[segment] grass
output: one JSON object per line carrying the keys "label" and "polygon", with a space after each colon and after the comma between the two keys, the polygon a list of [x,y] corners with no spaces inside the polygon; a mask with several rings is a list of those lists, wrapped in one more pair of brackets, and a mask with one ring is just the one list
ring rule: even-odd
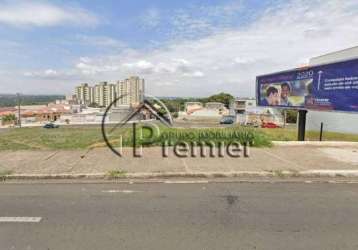
{"label": "grass", "polygon": [[0,134],[0,150],[38,150],[61,149],[85,149],[89,148],[96,143],[102,142],[102,137],[100,127],[92,127],[65,127],[57,129],[44,129],[39,127],[33,128],[17,128],[11,129]]}
{"label": "grass", "polygon": [[126,173],[128,172],[121,170],[112,170],[108,172],[107,175],[108,177],[113,178],[122,178],[126,177]]}
{"label": "grass", "polygon": [[0,181],[5,181],[8,175],[14,174],[13,173],[13,171],[9,170],[0,170]]}
{"label": "grass", "polygon": [[[106,145],[102,137],[100,126],[79,126],[69,127],[63,126],[59,129],[27,128],[15,128],[4,131],[0,135],[0,151],[7,150],[60,150],[89,149],[97,147],[105,147]],[[238,141],[242,144],[247,143],[255,147],[266,147],[271,145],[271,141],[295,141],[297,138],[297,130],[293,128],[270,129],[234,127],[220,128],[172,128],[160,127],[160,136],[155,136],[154,140],[148,142],[139,138],[139,131],[137,131],[137,144],[147,146],[159,146],[166,140],[169,146],[181,141],[190,143],[210,141],[216,144],[220,142],[228,143]],[[132,132],[130,128],[125,128],[120,131],[115,130],[109,137],[109,141],[115,145],[119,145],[119,136],[122,135],[123,139],[123,146],[132,146]],[[324,132],[322,139],[332,141],[353,141],[358,142],[358,134],[348,134],[329,132]],[[319,131],[307,131],[306,136],[307,140],[319,140]],[[150,131],[143,130],[143,134],[144,138],[149,137]]]}
{"label": "grass", "polygon": [[0,176],[4,176],[11,175],[13,172],[14,171],[8,170],[0,170]]}
{"label": "grass", "polygon": [[272,172],[273,175],[280,178],[284,178],[285,176],[282,170],[273,170],[269,172]]}
{"label": "grass", "polygon": [[[106,146],[102,136],[101,129],[99,126],[88,126],[66,127],[64,126],[57,129],[29,128],[14,128],[1,133],[0,138],[0,151],[7,150],[61,150],[88,149]],[[236,127],[232,128],[207,128],[203,129],[197,128],[192,128],[184,129],[160,127],[160,136],[155,136],[151,142],[139,139],[139,129],[137,132],[137,145],[150,146],[157,146],[162,145],[164,141],[168,141],[168,145],[172,145],[180,141],[185,141],[189,143],[194,141],[198,143],[209,140],[215,143],[223,142],[227,143],[238,141],[243,144],[247,143],[253,146],[270,146],[271,142],[263,132],[252,129]],[[123,128],[123,129],[114,131],[108,138],[111,143],[116,146],[120,146],[120,135],[123,139],[122,146],[133,146],[132,128]],[[143,138],[148,138],[150,134],[149,130],[143,129]]]}
{"label": "grass", "polygon": [[[295,128],[289,128],[267,129],[261,129],[261,128],[257,130],[259,130],[266,134],[270,140],[275,141],[293,141],[297,140],[297,129]],[[339,133],[335,132],[323,132],[323,140],[326,141],[347,141],[358,142],[358,134]],[[306,140],[311,141],[318,141],[320,135],[319,131],[307,131],[306,134]]]}
{"label": "grass", "polygon": [[188,143],[211,143],[218,144],[223,142],[227,144],[235,142],[240,142],[242,145],[247,144],[256,147],[260,147],[271,146],[271,142],[268,138],[263,132],[250,128],[237,127],[219,128],[195,128],[197,129],[191,128],[164,128],[164,127],[160,129],[161,135],[155,138],[151,143],[154,145],[162,145],[164,141],[169,145],[174,145],[179,142],[184,141]]}

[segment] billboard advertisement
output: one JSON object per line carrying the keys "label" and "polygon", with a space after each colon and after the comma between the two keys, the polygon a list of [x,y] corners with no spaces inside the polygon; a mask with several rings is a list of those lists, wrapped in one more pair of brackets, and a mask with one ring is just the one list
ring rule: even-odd
{"label": "billboard advertisement", "polygon": [[259,106],[269,106],[299,109],[328,110],[337,111],[358,112],[358,59],[310,67],[277,73],[262,76],[258,76],[256,80],[257,102]]}

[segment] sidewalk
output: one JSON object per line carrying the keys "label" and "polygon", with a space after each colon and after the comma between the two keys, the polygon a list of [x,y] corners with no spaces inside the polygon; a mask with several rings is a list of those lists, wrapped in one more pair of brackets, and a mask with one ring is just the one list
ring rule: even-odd
{"label": "sidewalk", "polygon": [[231,158],[227,155],[223,158],[198,157],[180,158],[173,155],[173,151],[169,149],[169,157],[162,158],[161,148],[144,148],[142,158],[133,158],[131,148],[124,149],[124,156],[121,158],[112,153],[108,148],[99,148],[88,151],[81,150],[75,151],[0,151],[0,173],[7,173],[16,178],[63,178],[74,178],[85,177],[102,178],[115,171],[122,173],[120,177],[134,178],[139,177],[147,178],[152,177],[188,176],[195,177],[221,177],[251,176],[283,176],[287,175],[294,176],[358,176],[358,148],[356,144],[340,146],[331,146],[335,144],[326,146],[310,144],[302,145],[287,145],[283,144],[268,148],[250,148],[250,158]]}

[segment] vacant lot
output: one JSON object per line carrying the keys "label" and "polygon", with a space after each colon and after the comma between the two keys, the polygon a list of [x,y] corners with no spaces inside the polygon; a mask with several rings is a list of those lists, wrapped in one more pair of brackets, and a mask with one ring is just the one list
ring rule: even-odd
{"label": "vacant lot", "polygon": [[[97,147],[102,147],[106,146],[102,136],[101,126],[82,126],[68,127],[64,126],[57,129],[45,129],[40,127],[32,128],[20,128],[9,129],[0,135],[0,150],[35,150],[58,149],[68,150],[75,149],[85,149]],[[140,139],[140,132],[138,129],[136,141],[138,145],[153,146],[161,145],[164,141],[168,141],[168,145],[172,145],[180,141],[193,142],[208,141],[216,143],[222,142],[229,143],[235,141],[242,143],[247,143],[253,146],[270,146],[271,142],[264,132],[253,129],[236,127],[224,128],[170,128],[160,127],[160,135],[156,135],[151,142]],[[106,129],[109,141],[115,145],[119,145],[121,135],[123,139],[121,143],[125,146],[131,146],[133,141],[133,136],[132,129],[127,127],[115,130],[109,134],[110,128]],[[143,138],[148,138],[150,131],[143,129]]]}
{"label": "vacant lot", "polygon": [[[18,128],[2,130],[0,134],[0,150],[36,150],[59,149],[65,150],[78,149],[87,149],[97,147],[104,147],[106,145],[103,139],[100,126],[78,126],[66,127],[64,126],[58,129],[44,129],[39,127],[33,128]],[[137,136],[137,144],[149,146],[162,144],[164,140],[169,140],[169,145],[183,140],[188,142],[195,141],[202,141],[206,138],[216,143],[220,141],[227,143],[234,141],[239,141],[242,143],[249,143],[253,146],[270,146],[272,141],[294,141],[297,137],[297,132],[295,128],[277,129],[254,129],[237,127],[219,128],[165,128],[161,127],[161,136],[156,136],[154,140],[150,143],[140,140],[138,131]],[[132,146],[132,132],[130,128],[124,128],[116,130],[108,136],[109,141],[116,145],[119,143],[119,136],[123,136],[123,146]],[[323,140],[348,141],[358,141],[358,135],[325,132]],[[319,140],[319,132],[308,131],[306,136],[307,140]],[[149,132],[144,130],[144,138]]]}

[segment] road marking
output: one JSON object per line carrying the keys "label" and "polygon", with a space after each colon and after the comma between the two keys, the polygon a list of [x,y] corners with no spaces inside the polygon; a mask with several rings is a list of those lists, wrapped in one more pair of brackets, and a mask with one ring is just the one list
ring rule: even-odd
{"label": "road marking", "polygon": [[140,192],[142,191],[128,190],[104,190],[101,192],[106,193],[123,193],[128,194],[133,193]]}
{"label": "road marking", "polygon": [[0,217],[0,223],[8,222],[19,223],[39,223],[42,219],[42,217]]}
{"label": "road marking", "polygon": [[209,181],[205,181],[206,180],[202,181],[166,181],[163,183],[168,184],[205,184],[209,183]]}

